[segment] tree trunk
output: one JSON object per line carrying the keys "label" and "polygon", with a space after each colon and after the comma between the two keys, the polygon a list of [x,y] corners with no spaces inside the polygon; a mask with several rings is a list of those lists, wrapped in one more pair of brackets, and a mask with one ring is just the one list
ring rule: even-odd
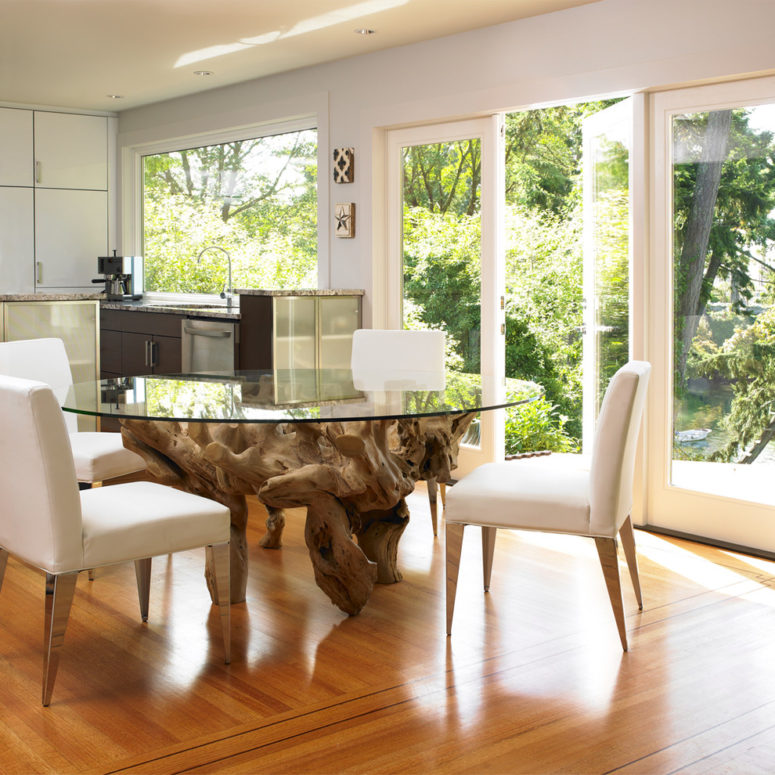
{"label": "tree trunk", "polygon": [[775,420],[762,431],[760,438],[747,455],[740,462],[744,464],[750,464],[754,462],[764,450],[767,446],[775,437]]}
{"label": "tree trunk", "polygon": [[675,280],[685,284],[676,302],[675,316],[681,339],[678,369],[680,377],[684,375],[688,354],[705,304],[702,293],[703,286],[713,282],[720,262],[716,262],[712,277],[705,270],[705,262],[707,255],[715,205],[718,193],[723,163],[726,156],[732,114],[731,110],[709,112],[703,144],[701,158],[697,166],[697,172],[692,203],[684,233],[683,245]]}

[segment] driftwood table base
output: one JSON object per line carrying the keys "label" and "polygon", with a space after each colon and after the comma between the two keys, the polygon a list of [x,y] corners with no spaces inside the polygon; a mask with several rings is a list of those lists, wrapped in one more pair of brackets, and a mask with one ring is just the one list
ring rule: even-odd
{"label": "driftwood table base", "polygon": [[[471,413],[424,418],[310,423],[237,423],[122,420],[124,444],[146,460],[148,472],[157,480],[218,501],[231,510],[231,601],[244,601],[247,581],[246,495],[255,493],[268,509],[267,532],[261,545],[274,549],[281,545],[285,508],[307,507],[305,537],[318,585],[341,610],[356,615],[367,602],[375,582],[392,583],[402,579],[397,564],[397,546],[410,516],[404,500],[418,480],[448,481],[455,464],[460,441],[475,415]],[[210,570],[206,570],[208,585],[212,590]]]}

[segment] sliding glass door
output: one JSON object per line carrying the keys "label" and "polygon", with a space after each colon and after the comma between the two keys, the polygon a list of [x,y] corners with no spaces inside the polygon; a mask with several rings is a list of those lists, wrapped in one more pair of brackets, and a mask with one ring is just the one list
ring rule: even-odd
{"label": "sliding glass door", "polygon": [[652,276],[652,339],[655,369],[652,390],[649,520],[650,524],[775,552],[775,347],[775,78],[757,80],[675,91],[655,96],[653,114],[655,142],[654,189],[655,258]]}

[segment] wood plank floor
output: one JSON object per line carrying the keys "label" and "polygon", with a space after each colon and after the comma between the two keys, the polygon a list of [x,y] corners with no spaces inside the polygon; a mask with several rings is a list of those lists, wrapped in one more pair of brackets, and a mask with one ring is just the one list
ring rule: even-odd
{"label": "wood plank floor", "polygon": [[631,651],[622,654],[593,541],[559,536],[499,533],[490,594],[482,593],[479,531],[466,532],[453,636],[444,637],[443,540],[433,540],[424,490],[409,499],[413,517],[400,549],[403,583],[378,587],[361,615],[348,619],[315,586],[303,538],[302,512],[292,512],[281,551],[259,549],[264,516],[257,502],[251,509],[248,603],[233,607],[233,663],[222,664],[219,625],[202,580],[203,550],[155,560],[149,623],[140,623],[132,566],[101,570],[93,583],[80,578],[51,707],[41,708],[43,577],[11,559],[0,596],[0,772],[5,773],[495,773],[771,773],[775,771],[775,563],[636,531],[645,606],[639,613],[630,586],[624,592]]}

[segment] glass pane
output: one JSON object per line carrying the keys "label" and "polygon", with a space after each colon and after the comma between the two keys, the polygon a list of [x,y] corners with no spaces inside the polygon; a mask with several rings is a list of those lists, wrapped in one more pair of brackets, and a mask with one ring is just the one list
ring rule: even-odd
{"label": "glass pane", "polygon": [[360,327],[360,297],[321,297],[317,300],[319,309],[320,367],[328,369],[349,369],[351,360],[353,332]]}
{"label": "glass pane", "polygon": [[[477,139],[404,147],[403,152],[403,324],[406,329],[443,329],[447,337],[446,370],[479,374],[481,369],[481,222],[480,215],[481,161],[481,141]],[[478,424],[474,423],[464,441],[471,444],[478,444]]]}
{"label": "glass pane", "polygon": [[276,289],[313,288],[317,286],[317,131],[313,129],[145,156],[143,160],[143,251],[145,262],[145,290],[155,292],[219,294],[228,285],[228,268],[231,261],[232,287]]}
{"label": "glass pane", "polygon": [[275,306],[274,361],[275,369],[314,369],[316,365],[316,300],[312,297],[276,297],[273,301]]}
{"label": "glass pane", "polygon": [[584,178],[584,248],[585,296],[588,307],[586,323],[585,358],[585,403],[589,401],[587,423],[584,430],[584,444],[590,443],[594,426],[610,379],[629,359],[629,269],[630,237],[629,155],[632,121],[629,103],[625,102],[594,115],[585,126]]}
{"label": "glass pane", "polygon": [[689,489],[763,502],[773,502],[771,480],[775,470],[775,312],[773,305],[775,254],[772,238],[775,234],[775,104],[673,116],[672,123],[674,342],[674,392],[672,484]]}
{"label": "glass pane", "polygon": [[[507,455],[542,450],[569,453],[580,452],[583,431],[592,431],[601,396],[613,371],[628,354],[628,156],[632,101],[605,100],[516,112],[506,115],[506,209],[505,213],[506,275],[506,374],[508,391],[513,379],[532,379],[543,387],[544,397],[526,406],[507,410],[505,433]],[[585,319],[584,297],[595,314],[594,320]]]}
{"label": "glass pane", "polygon": [[[49,337],[62,339],[67,353],[73,382],[81,382],[93,380],[100,375],[97,366],[98,341],[97,337],[99,308],[95,302],[10,302],[5,305],[5,339],[9,341]],[[77,417],[77,431],[93,431],[97,429],[93,418]],[[64,413],[70,430],[76,430],[75,416]],[[58,396],[64,396],[61,385],[52,385]]]}

